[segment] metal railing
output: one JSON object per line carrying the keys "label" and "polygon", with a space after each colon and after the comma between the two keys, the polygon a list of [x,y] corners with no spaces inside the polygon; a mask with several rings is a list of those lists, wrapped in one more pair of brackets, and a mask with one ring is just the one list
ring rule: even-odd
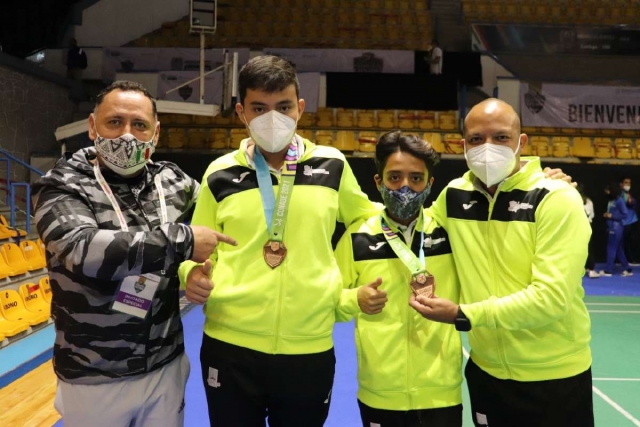
{"label": "metal railing", "polygon": [[6,165],[6,205],[8,205],[10,210],[10,227],[15,228],[17,206],[16,205],[16,189],[19,187],[25,187],[26,196],[25,201],[26,208],[24,212],[26,216],[26,231],[29,235],[31,226],[31,186],[29,182],[15,182],[11,180],[12,162],[42,176],[45,173],[25,162],[3,149],[0,149],[0,155],[5,156],[0,158],[0,163],[4,162]]}

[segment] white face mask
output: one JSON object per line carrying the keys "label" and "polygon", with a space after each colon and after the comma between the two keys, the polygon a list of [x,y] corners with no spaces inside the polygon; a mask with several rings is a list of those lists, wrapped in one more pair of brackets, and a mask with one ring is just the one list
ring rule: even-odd
{"label": "white face mask", "polygon": [[623,186],[623,190],[626,192],[629,192],[631,188],[632,187],[628,185],[624,185],[626,186]]}
{"label": "white face mask", "polygon": [[518,146],[515,153],[509,146],[486,143],[467,150],[465,145],[465,157],[469,168],[474,174],[479,179],[488,187],[493,186],[501,182],[512,173],[516,165],[516,154],[519,150],[520,146],[520,137],[519,139]]}
{"label": "white face mask", "polygon": [[258,116],[251,121],[248,126],[251,137],[256,144],[263,150],[270,153],[276,153],[284,150],[290,143],[294,137],[297,125],[297,121],[290,117],[274,110],[272,110],[267,113]]}
{"label": "white face mask", "polygon": [[107,167],[117,174],[125,177],[133,175],[144,167],[149,160],[155,149],[154,141],[155,133],[149,141],[145,142],[140,141],[134,136],[128,133],[113,139],[108,139],[100,136],[96,131],[96,138],[94,142],[97,152],[101,157],[106,167]]}

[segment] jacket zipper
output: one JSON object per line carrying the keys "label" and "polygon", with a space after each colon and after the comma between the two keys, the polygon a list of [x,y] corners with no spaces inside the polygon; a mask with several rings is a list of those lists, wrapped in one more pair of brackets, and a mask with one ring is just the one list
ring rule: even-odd
{"label": "jacket zipper", "polygon": [[[491,270],[491,275],[493,280],[494,288],[492,289],[492,293],[497,295],[496,288],[498,284],[495,265],[496,263],[494,252],[491,244],[493,240],[491,231],[492,231],[491,221],[495,202],[500,191],[499,187],[493,197],[487,196],[489,200],[489,216],[487,222],[487,231],[488,239],[487,239]],[[502,336],[500,331],[497,327],[495,330],[496,334],[498,353],[502,367],[506,370],[509,378],[511,378],[511,372],[505,360]]]}
{"label": "jacket zipper", "polygon": [[[285,266],[281,265],[275,268],[278,270],[278,285],[279,289],[278,296],[276,316],[276,326],[274,338],[273,353],[276,354],[278,353],[278,346],[280,338],[279,334],[280,332],[280,326],[282,314],[282,308],[283,288],[284,286],[282,278],[284,267]],[[278,190],[281,183],[281,177],[277,175],[276,176],[278,183]],[[284,259],[283,263],[287,261]]]}
{"label": "jacket zipper", "polygon": [[407,336],[407,353],[406,358],[407,362],[406,367],[407,394],[408,399],[409,403],[409,409],[411,410],[414,408],[412,396],[411,379],[411,353],[410,348],[412,319],[411,312],[408,304],[405,304],[405,311],[407,320],[406,324],[407,324],[406,330]]}
{"label": "jacket zipper", "polygon": [[[149,340],[151,329],[153,323],[152,319],[153,315],[153,304],[152,304],[147,315],[144,320],[146,324],[146,331],[144,343],[145,349],[145,366],[144,371],[145,373],[149,372],[149,365],[148,365],[150,356],[149,351]],[[136,202],[137,207],[142,214],[146,221],[148,225],[150,231],[152,228],[152,223],[149,218],[147,214],[144,210],[138,196],[131,190],[131,187],[127,186],[129,190],[133,196]]]}
{"label": "jacket zipper", "polygon": [[[414,407],[413,402],[411,376],[412,369],[411,358],[411,335],[413,323],[412,310],[410,309],[408,304],[405,304],[405,313],[407,321],[406,320],[407,328],[406,326],[407,340],[407,351],[406,358],[407,362],[406,367],[407,395],[409,403],[409,408],[411,411]],[[406,243],[410,249],[418,228],[424,229],[424,222],[423,224],[419,217],[411,233],[410,241]],[[406,280],[411,281],[411,272]],[[424,245],[424,241],[420,241],[420,246]]]}

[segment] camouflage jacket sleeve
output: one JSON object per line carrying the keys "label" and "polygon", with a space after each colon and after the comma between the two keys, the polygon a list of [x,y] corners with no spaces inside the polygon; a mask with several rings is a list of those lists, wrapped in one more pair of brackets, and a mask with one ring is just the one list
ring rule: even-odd
{"label": "camouflage jacket sleeve", "polygon": [[37,195],[36,210],[36,223],[38,231],[46,247],[49,268],[60,265],[73,274],[104,280],[121,280],[128,276],[165,270],[167,275],[175,274],[180,263],[191,258],[193,247],[193,234],[189,226],[176,223],[167,223],[154,228],[150,231],[132,231],[142,227],[129,227],[129,232],[107,229],[112,227],[99,226],[95,213],[86,201],[78,194],[48,185]]}

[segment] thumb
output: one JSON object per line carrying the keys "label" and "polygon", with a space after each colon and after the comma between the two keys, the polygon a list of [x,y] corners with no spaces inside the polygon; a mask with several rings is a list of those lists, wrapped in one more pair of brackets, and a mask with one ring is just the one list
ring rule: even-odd
{"label": "thumb", "polygon": [[369,284],[367,286],[373,289],[376,289],[377,291],[378,287],[382,284],[382,279],[379,277],[373,282],[372,282]]}
{"label": "thumb", "polygon": [[[427,306],[431,306],[432,304],[433,298],[430,298],[424,295],[419,295],[416,297],[416,301],[423,305]],[[435,299],[435,294],[434,297]]]}
{"label": "thumb", "polygon": [[207,259],[204,263],[202,267],[202,272],[208,277],[209,277],[212,269],[212,263],[210,259]]}

